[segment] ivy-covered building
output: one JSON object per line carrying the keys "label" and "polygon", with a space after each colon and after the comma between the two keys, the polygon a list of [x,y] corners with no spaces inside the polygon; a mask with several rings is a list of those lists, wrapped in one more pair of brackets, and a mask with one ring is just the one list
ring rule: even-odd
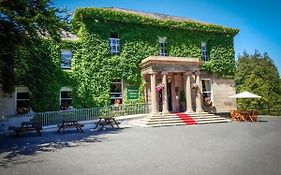
{"label": "ivy-covered building", "polygon": [[18,81],[18,86],[13,94],[5,94],[0,91],[0,103],[1,111],[8,115],[25,113],[31,109],[37,111],[63,110],[71,106],[75,108],[85,108],[109,105],[117,101],[123,103],[150,103],[152,113],[186,111],[190,112],[194,111],[199,112],[205,111],[218,113],[223,112],[228,112],[236,106],[235,101],[227,97],[235,93],[234,82],[232,78],[235,70],[234,37],[240,30],[199,22],[185,18],[175,17],[159,14],[139,12],[129,10],[113,8],[80,8],[75,11],[72,21],[73,35],[67,37],[59,43],[47,40],[43,43],[42,48],[48,54],[42,55],[42,59],[32,62],[39,66],[19,76],[24,77],[33,73],[33,81]]}

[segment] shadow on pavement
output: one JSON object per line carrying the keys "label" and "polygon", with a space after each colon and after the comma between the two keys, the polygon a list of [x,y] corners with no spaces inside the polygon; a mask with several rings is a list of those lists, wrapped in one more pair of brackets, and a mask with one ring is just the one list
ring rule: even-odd
{"label": "shadow on pavement", "polygon": [[64,149],[62,148],[81,146],[85,143],[95,143],[107,141],[107,137],[102,137],[108,134],[115,134],[120,133],[123,129],[117,129],[107,128],[102,131],[95,130],[90,128],[86,128],[88,129],[84,129],[84,132],[77,132],[77,130],[66,130],[61,134],[57,133],[55,129],[49,130],[42,130],[42,136],[40,136],[35,132],[30,132],[16,138],[14,135],[4,135],[0,136],[0,156],[1,158],[0,163],[0,167],[6,167],[12,164],[18,164],[27,163],[26,160],[21,160],[20,155],[36,155],[36,153],[54,151],[58,149]]}

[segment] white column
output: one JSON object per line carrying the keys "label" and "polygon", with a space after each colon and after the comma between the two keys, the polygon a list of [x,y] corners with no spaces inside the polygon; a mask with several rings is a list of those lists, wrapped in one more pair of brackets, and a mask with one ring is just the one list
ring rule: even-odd
{"label": "white column", "polygon": [[192,73],[188,72],[186,74],[185,72],[186,78],[186,90],[185,88],[186,96],[186,113],[194,112],[192,108],[192,101],[191,86],[191,74]]}
{"label": "white column", "polygon": [[167,89],[167,74],[169,73],[165,72],[162,72],[162,83],[164,87],[163,89],[162,87],[162,103],[163,105],[162,110],[162,114],[166,114],[169,113],[168,108],[168,104]]}
{"label": "white column", "polygon": [[141,74],[142,80],[143,82],[142,83],[144,84],[144,88],[143,92],[144,96],[144,102],[147,103],[148,102],[147,89],[146,75],[145,74]]}
{"label": "white column", "polygon": [[196,83],[198,87],[197,89],[196,100],[196,112],[203,112],[202,105],[202,88],[201,86],[202,82],[201,84],[200,72],[197,72],[196,75]]}
{"label": "white column", "polygon": [[151,110],[152,108],[151,112],[152,116],[154,114],[157,114],[159,112],[158,109],[157,101],[156,90],[156,72],[150,72],[151,86]]}

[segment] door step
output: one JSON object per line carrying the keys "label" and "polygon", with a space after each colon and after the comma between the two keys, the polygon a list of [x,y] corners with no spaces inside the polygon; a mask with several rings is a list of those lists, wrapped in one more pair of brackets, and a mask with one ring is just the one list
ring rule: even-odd
{"label": "door step", "polygon": [[231,121],[227,119],[214,114],[210,114],[205,112],[201,113],[187,113],[189,114],[183,113],[173,113],[164,115],[154,116],[148,116],[148,117],[133,121],[132,125],[143,127],[160,127],[171,126],[190,125],[205,124],[222,123],[226,123]]}

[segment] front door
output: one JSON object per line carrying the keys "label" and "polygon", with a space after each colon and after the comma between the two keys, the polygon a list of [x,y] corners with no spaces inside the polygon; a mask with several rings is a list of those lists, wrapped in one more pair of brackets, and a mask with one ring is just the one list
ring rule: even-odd
{"label": "front door", "polygon": [[172,97],[171,93],[172,95],[171,90],[171,82],[168,82],[167,85],[167,91],[168,105],[168,110],[171,111],[172,111]]}

